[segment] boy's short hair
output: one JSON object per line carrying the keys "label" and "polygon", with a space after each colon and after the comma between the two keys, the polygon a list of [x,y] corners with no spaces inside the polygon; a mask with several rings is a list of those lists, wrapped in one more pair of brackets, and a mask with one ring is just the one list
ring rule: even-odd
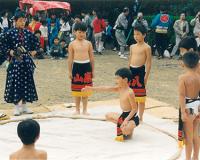
{"label": "boy's short hair", "polygon": [[129,12],[129,8],[128,7],[124,7],[123,10],[124,13]]}
{"label": "boy's short hair", "polygon": [[36,30],[34,33],[34,35],[38,34],[39,32],[40,36],[42,34],[40,30]]}
{"label": "boy's short hair", "polygon": [[198,65],[199,61],[199,56],[196,52],[192,51],[188,51],[190,52],[187,52],[184,54],[182,59],[184,64],[185,64],[186,67],[191,68],[191,69],[196,67]]}
{"label": "boy's short hair", "polygon": [[41,24],[45,26],[47,24],[46,20],[41,20]]}
{"label": "boy's short hair", "polygon": [[60,42],[66,42],[66,40],[65,39],[61,39]]}
{"label": "boy's short hair", "polygon": [[39,21],[39,17],[38,16],[34,16],[33,19],[33,20],[38,21]]}
{"label": "boy's short hair", "polygon": [[81,20],[81,16],[80,15],[76,15],[75,14],[74,19],[77,18]]}
{"label": "boy's short hair", "polygon": [[24,145],[29,145],[35,143],[37,137],[38,139],[40,132],[40,126],[38,122],[34,120],[30,119],[26,119],[28,120],[25,120],[19,123],[17,128],[17,132],[18,136],[21,140]]}
{"label": "boy's short hair", "polygon": [[188,36],[184,38],[180,41],[179,46],[179,48],[183,48],[188,49],[186,50],[193,49],[195,51],[197,51],[197,43],[194,37]]}
{"label": "boy's short hair", "polygon": [[56,39],[59,40],[59,39],[60,38],[56,37],[53,39],[56,40]]}
{"label": "boy's short hair", "polygon": [[74,27],[74,31],[81,31],[86,32],[87,28],[86,24],[83,22],[79,23],[76,23]]}
{"label": "boy's short hair", "polygon": [[132,78],[132,74],[130,70],[131,69],[125,68],[121,68],[119,69],[115,72],[115,76],[118,76],[122,78],[122,79],[127,78],[128,79],[128,83]]}
{"label": "boy's short hair", "polygon": [[137,24],[134,28],[134,30],[141,32],[143,36],[144,35],[147,34],[147,30],[144,25],[140,24]]}

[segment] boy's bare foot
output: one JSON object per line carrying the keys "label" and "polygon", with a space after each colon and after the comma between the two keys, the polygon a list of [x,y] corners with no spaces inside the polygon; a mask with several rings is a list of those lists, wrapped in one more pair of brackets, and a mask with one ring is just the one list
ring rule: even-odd
{"label": "boy's bare foot", "polygon": [[75,115],[80,115],[80,111],[76,111],[72,114]]}
{"label": "boy's bare foot", "polygon": [[91,115],[86,111],[83,111],[83,113],[82,114],[87,116]]}

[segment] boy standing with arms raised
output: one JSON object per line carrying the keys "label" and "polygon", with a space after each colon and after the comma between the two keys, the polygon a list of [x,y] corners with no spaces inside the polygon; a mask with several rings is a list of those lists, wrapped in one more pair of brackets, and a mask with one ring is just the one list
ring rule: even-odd
{"label": "boy standing with arms raised", "polygon": [[139,113],[140,121],[143,121],[143,115],[145,107],[146,93],[146,88],[148,78],[150,73],[151,65],[151,49],[149,45],[144,41],[147,31],[145,27],[142,25],[138,25],[134,27],[134,39],[135,39],[137,43],[130,46],[130,49],[129,66],[133,76],[131,81],[130,84],[130,88],[132,88],[135,94],[136,99],[135,99],[139,109]]}
{"label": "boy standing with arms raised", "polygon": [[82,88],[86,86],[92,86],[92,79],[94,76],[94,61],[93,48],[91,43],[85,39],[86,37],[86,32],[87,28],[85,24],[83,23],[76,23],[74,27],[74,33],[76,37],[74,41],[70,43],[68,49],[69,53],[68,62],[69,77],[71,81],[72,96],[76,97],[75,98],[76,110],[75,114],[80,114],[80,103],[82,99],[83,107],[83,113],[84,115],[88,115],[87,108],[88,98],[91,94],[91,92],[81,92]]}

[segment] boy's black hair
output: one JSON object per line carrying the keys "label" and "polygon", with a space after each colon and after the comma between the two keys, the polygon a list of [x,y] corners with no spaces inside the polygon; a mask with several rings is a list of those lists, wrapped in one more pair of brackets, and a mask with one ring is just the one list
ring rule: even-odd
{"label": "boy's black hair", "polygon": [[65,39],[61,39],[60,42],[66,42],[66,40]]}
{"label": "boy's black hair", "polygon": [[199,61],[199,56],[196,52],[192,51],[188,51],[190,52],[187,52],[184,54],[182,59],[184,64],[185,64],[186,67],[190,68],[194,68],[198,65]]}
{"label": "boy's black hair", "polygon": [[197,43],[194,37],[188,36],[184,38],[180,41],[179,46],[179,48],[184,48],[188,50],[192,48],[194,51],[197,51]]}
{"label": "boy's black hair", "polygon": [[132,77],[132,73],[131,73],[130,69],[126,68],[121,68],[119,69],[115,72],[115,76],[118,76],[122,78],[123,79],[127,78],[129,83],[129,81],[130,81]]}
{"label": "boy's black hair", "polygon": [[38,122],[34,120],[30,119],[26,120],[25,120],[19,123],[17,128],[17,132],[18,136],[21,140],[24,145],[27,145],[34,144],[36,140],[37,137],[38,139],[40,132],[40,126]]}
{"label": "boy's black hair", "polygon": [[81,31],[86,32],[87,28],[86,24],[82,22],[80,23],[76,23],[74,27],[74,31]]}
{"label": "boy's black hair", "polygon": [[124,7],[123,10],[124,14],[125,13],[129,11],[129,8],[128,7]]}
{"label": "boy's black hair", "polygon": [[81,16],[80,15],[76,15],[75,14],[74,19],[77,18],[79,18],[81,21]]}
{"label": "boy's black hair", "polygon": [[53,40],[57,39],[58,40],[60,39],[57,37],[56,36]]}
{"label": "boy's black hair", "polygon": [[34,33],[34,35],[38,34],[39,32],[40,36],[42,34],[40,30],[36,30]]}
{"label": "boy's black hair", "polygon": [[54,24],[56,23],[56,19],[51,19],[51,22],[49,23]]}
{"label": "boy's black hair", "polygon": [[144,35],[147,34],[147,30],[144,25],[140,24],[139,24],[135,26],[134,29],[135,30],[141,32],[143,36]]}
{"label": "boy's black hair", "polygon": [[39,17],[38,16],[34,16],[33,19],[33,20],[38,21],[39,21]]}
{"label": "boy's black hair", "polygon": [[97,12],[96,14],[98,19],[103,19],[103,16],[101,12]]}
{"label": "boy's black hair", "polygon": [[46,26],[45,25],[47,24],[46,20],[41,20],[42,25]]}

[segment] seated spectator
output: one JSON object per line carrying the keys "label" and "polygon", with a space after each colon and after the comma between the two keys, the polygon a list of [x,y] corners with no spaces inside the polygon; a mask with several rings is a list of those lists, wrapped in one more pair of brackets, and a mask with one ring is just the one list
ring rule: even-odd
{"label": "seated spectator", "polygon": [[50,50],[50,54],[52,57],[52,59],[58,59],[58,58],[62,59],[62,49],[60,44],[59,43],[59,39],[57,36],[55,39],[54,37],[54,42],[51,47]]}
{"label": "seated spectator", "polygon": [[60,42],[60,43],[62,50],[62,57],[66,57],[67,55],[68,49],[68,45],[66,43],[65,39],[62,39]]}
{"label": "seated spectator", "polygon": [[11,154],[9,159],[12,160],[47,160],[47,152],[42,150],[39,150],[35,148],[35,142],[39,139],[40,131],[40,126],[38,122],[34,120],[30,119],[22,121],[18,124],[17,131],[18,136],[23,144],[22,148],[15,152]]}
{"label": "seated spectator", "polygon": [[45,55],[44,50],[44,37],[41,36],[41,31],[40,30],[36,30],[34,33],[34,34],[38,39],[40,42],[40,47],[38,51],[37,49],[37,53],[35,57],[39,59],[44,59],[44,53]]}

